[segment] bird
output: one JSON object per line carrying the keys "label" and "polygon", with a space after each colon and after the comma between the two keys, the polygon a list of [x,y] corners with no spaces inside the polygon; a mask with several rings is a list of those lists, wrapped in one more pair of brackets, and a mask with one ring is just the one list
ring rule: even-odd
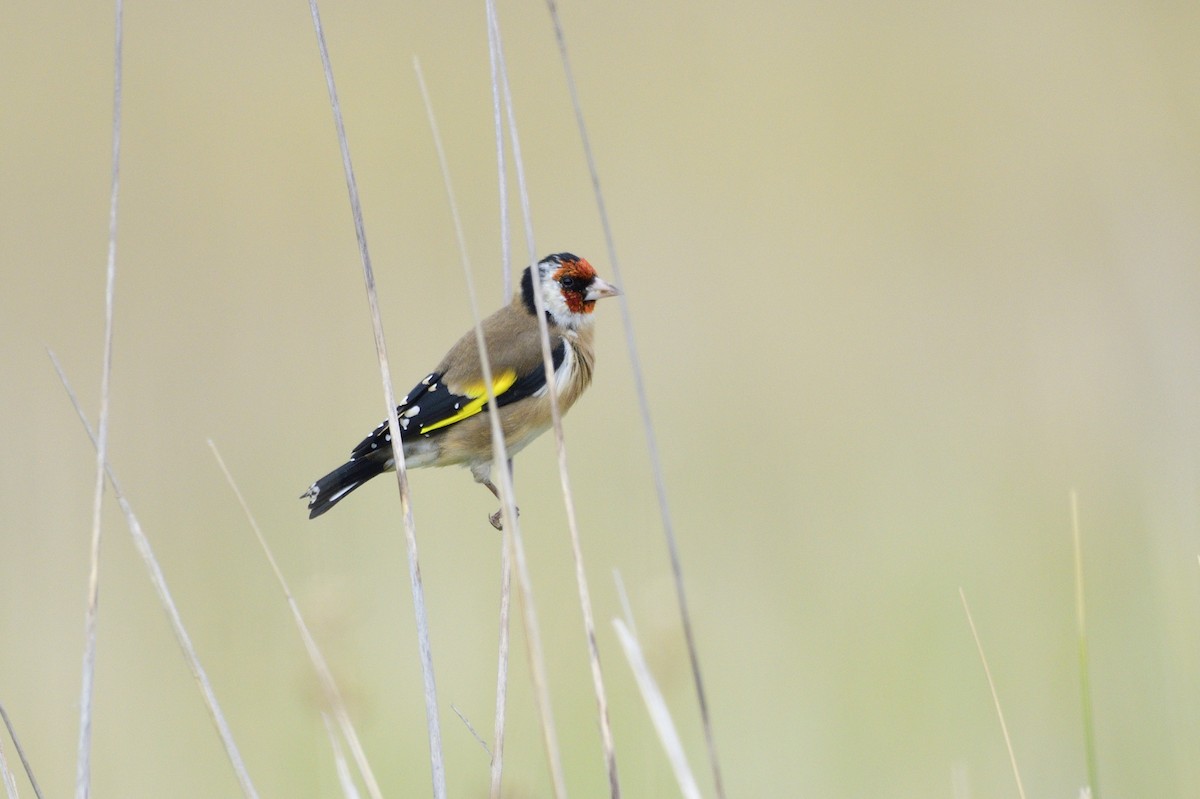
{"label": "bird", "polygon": [[[560,413],[567,413],[591,382],[594,368],[593,313],[597,300],[620,295],[620,289],[600,278],[590,262],[567,251],[548,255],[523,271],[519,289],[510,302],[482,321],[500,424],[510,458],[552,426],[552,415],[534,292],[540,293],[548,330]],[[476,336],[472,328],[453,345],[439,364],[400,400],[397,410],[406,469],[458,465],[468,467],[476,480],[500,500],[500,493],[490,478],[493,466],[489,403]],[[310,520],[323,514],[373,477],[396,468],[387,419],[353,449],[348,461],[311,484],[300,499],[307,499]],[[494,527],[502,529],[499,510],[488,518]]]}

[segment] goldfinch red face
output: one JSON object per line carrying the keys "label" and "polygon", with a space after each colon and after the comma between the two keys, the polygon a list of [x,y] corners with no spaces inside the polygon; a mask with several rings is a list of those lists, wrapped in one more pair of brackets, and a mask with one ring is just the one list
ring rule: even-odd
{"label": "goldfinch red face", "polygon": [[599,277],[588,261],[568,253],[559,253],[543,259],[538,265],[544,306],[556,323],[564,327],[575,329],[591,323],[591,314],[598,299],[619,295],[620,291]]}

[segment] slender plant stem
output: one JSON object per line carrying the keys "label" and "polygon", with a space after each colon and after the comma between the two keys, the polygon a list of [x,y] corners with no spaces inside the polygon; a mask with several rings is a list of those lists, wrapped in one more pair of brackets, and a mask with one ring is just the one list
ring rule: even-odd
{"label": "slender plant stem", "polygon": [[446,795],[446,781],[427,613],[419,563],[418,552],[401,436],[373,270],[369,253],[359,196],[329,54],[316,0],[309,0],[310,8],[338,138],[360,254],[385,398],[390,437],[403,518],[418,640],[418,645],[423,677],[434,799],[444,799]]}
{"label": "slender plant stem", "polygon": [[[517,515],[511,474],[507,468],[500,468],[500,487],[503,517],[503,528],[514,552],[524,599],[522,606],[524,610],[529,651],[539,714],[556,796],[566,797],[566,789],[551,708],[539,628]],[[490,407],[497,407],[490,359],[483,334],[474,285],[462,227],[439,133],[419,63],[414,58],[414,66],[428,116],[454,224],[473,319],[476,342],[480,353],[484,384]],[[489,413],[494,463],[506,463],[508,456],[498,414]]]}
{"label": "slender plant stem", "polygon": [[491,756],[491,750],[487,743],[479,734],[471,723],[469,719],[457,706],[452,703],[451,706],[452,711],[456,714],[471,735],[480,745],[490,758]]}
{"label": "slender plant stem", "polygon": [[[114,496],[125,518],[134,544],[143,560],[154,588],[164,609],[185,659],[200,690],[244,795],[253,799],[257,799],[257,795],[207,674],[203,668],[168,587],[163,573],[146,535],[120,487],[110,462],[105,462],[105,470]],[[94,447],[98,445],[98,441],[74,392],[54,353],[48,350],[52,363],[85,430]]]}
{"label": "slender plant stem", "polygon": [[[489,799],[500,799],[501,794],[506,723],[507,688],[510,645],[510,619],[512,568],[508,547],[501,539],[501,586],[498,643],[498,657],[494,722],[494,743],[491,755]],[[505,153],[498,56],[499,41],[496,27],[493,23],[495,12],[494,3],[489,0],[486,4],[494,128],[496,143],[501,249],[501,263],[504,304],[511,302],[513,291],[510,226],[508,204],[508,185]],[[513,461],[510,457],[506,463],[510,479],[514,474]]]}
{"label": "slender plant stem", "polygon": [[977,649],[985,674],[1006,747],[1017,788],[1018,794],[1022,799],[1026,799],[1025,793],[1011,740],[990,668],[963,589],[960,586],[959,591],[962,603]]}
{"label": "slender plant stem", "polygon": [[505,741],[508,671],[510,646],[510,622],[512,567],[508,547],[501,541],[501,582],[498,645],[498,660],[496,684],[496,702],[494,718],[493,745],[491,752],[489,799],[500,799],[502,782],[504,745]]}
{"label": "slender plant stem", "polygon": [[485,3],[488,28],[489,57],[493,108],[493,122],[495,134],[499,201],[499,218],[501,241],[503,301],[507,303],[512,299],[513,290],[507,168],[505,155],[502,95],[502,83],[499,76],[502,43],[499,38],[499,31],[494,0],[489,0]]}
{"label": "slender plant stem", "polygon": [[613,619],[613,625],[631,668],[661,743],[673,768],[679,788],[685,799],[700,799],[701,795],[693,773],[687,761],[683,746],[665,700],[646,662],[639,642],[630,629],[621,619]]}
{"label": "slender plant stem", "polygon": [[17,735],[15,729],[7,712],[2,704],[0,704],[0,715],[17,752],[28,779],[37,799],[43,799],[43,795],[34,774],[33,770]]}
{"label": "slender plant stem", "polygon": [[99,436],[97,444],[90,554],[90,565],[85,623],[85,639],[81,682],[80,719],[76,777],[76,799],[87,799],[90,790],[92,717],[98,620],[99,586],[99,573],[102,532],[102,512],[109,429],[110,389],[112,363],[117,231],[121,141],[123,68],[123,0],[115,0],[115,42],[109,228],[105,298],[105,318],[100,395]]}
{"label": "slender plant stem", "polygon": [[19,795],[15,778],[11,770],[4,750],[3,739],[0,737],[0,779],[3,783],[8,799],[19,799]]}
{"label": "slender plant stem", "polygon": [[1072,525],[1075,581],[1075,596],[1082,717],[1089,791],[1092,799],[1100,799],[1095,734],[1086,627],[1084,581],[1081,538],[1077,491],[1071,490],[1070,497]]}
{"label": "slender plant stem", "polygon": [[355,785],[352,775],[336,733],[330,720],[328,714],[322,713],[322,720],[332,749],[337,777],[345,799],[359,799],[359,794]]}
{"label": "slender plant stem", "polygon": [[[716,795],[720,799],[725,796],[715,739],[690,611],[686,595],[681,561],[665,485],[664,473],[651,417],[641,362],[637,347],[627,294],[622,294],[619,299],[630,361],[667,545],[681,618],[698,702]],[[562,25],[555,0],[546,0],[553,25],[593,187],[598,211],[614,277],[618,285],[626,285],[622,275],[595,159],[589,139]]]}
{"label": "slender plant stem", "polygon": [[[553,378],[554,370],[545,311],[540,291],[534,294],[549,396],[561,487],[566,512],[594,691],[596,699],[603,751],[612,799],[619,799],[621,793],[619,775],[607,699],[599,657],[594,618],[567,461],[567,451],[556,382]],[[498,60],[508,106],[510,132],[531,265],[537,262],[527,188],[502,47],[498,47]],[[498,43],[502,41],[497,17],[494,11],[491,17]]]}
{"label": "slender plant stem", "polygon": [[344,700],[326,660],[302,615],[297,602],[264,536],[239,487],[214,442],[209,438],[207,443],[246,517],[284,595],[323,692],[325,700],[347,742],[370,796],[374,799],[382,799],[382,792],[368,761]]}
{"label": "slender plant stem", "polygon": [[618,597],[624,616],[624,621],[635,640],[639,638],[633,615],[632,608],[624,582],[619,569],[614,568],[613,571],[614,582]]}

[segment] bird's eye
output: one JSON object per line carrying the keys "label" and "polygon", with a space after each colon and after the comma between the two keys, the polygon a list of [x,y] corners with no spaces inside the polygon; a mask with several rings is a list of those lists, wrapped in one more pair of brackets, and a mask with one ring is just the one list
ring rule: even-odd
{"label": "bird's eye", "polygon": [[579,278],[572,276],[565,276],[560,280],[560,284],[564,290],[573,292],[582,290],[583,286],[583,282]]}

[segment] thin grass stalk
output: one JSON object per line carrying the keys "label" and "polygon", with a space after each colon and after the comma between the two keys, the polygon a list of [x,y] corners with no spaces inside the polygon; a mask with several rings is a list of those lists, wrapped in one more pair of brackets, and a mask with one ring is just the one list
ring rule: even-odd
{"label": "thin grass stalk", "polygon": [[115,15],[114,80],[109,222],[105,298],[105,321],[100,392],[99,435],[96,450],[96,467],[93,498],[93,513],[90,543],[90,564],[85,622],[85,638],[81,682],[80,719],[76,776],[76,799],[86,799],[90,791],[92,719],[98,620],[100,554],[102,535],[102,510],[108,445],[116,267],[116,254],[122,118],[123,52],[123,0],[115,0]]}
{"label": "thin grass stalk", "polygon": [[502,111],[501,84],[498,76],[499,72],[500,42],[498,36],[498,25],[495,21],[496,10],[493,0],[485,2],[488,27],[489,58],[493,108],[493,122],[495,131],[501,239],[503,296],[505,304],[511,300],[513,292],[510,225],[508,203],[508,182],[504,143],[504,131]]}
{"label": "thin grass stalk", "polygon": [[1082,719],[1088,780],[1089,795],[1095,799],[1101,799],[1098,784],[1098,764],[1090,675],[1085,609],[1084,577],[1077,491],[1071,490],[1070,495],[1073,541],[1076,619],[1077,625],[1079,670],[1082,710]]}
{"label": "thin grass stalk", "polygon": [[347,799],[361,799],[339,739],[327,713],[322,712],[321,716],[326,733],[330,743],[339,785],[343,795]]}
{"label": "thin grass stalk", "polygon": [[3,739],[0,737],[0,781],[3,782],[8,799],[19,799],[19,794],[15,778],[9,766],[3,743]]}
{"label": "thin grass stalk", "polygon": [[681,791],[686,796],[699,796],[699,789],[666,702],[645,660],[636,627],[631,605],[619,570],[614,569],[613,573],[616,589],[625,617],[623,621],[614,619],[613,623],[646,705],[657,733],[671,764]]}
{"label": "thin grass stalk", "polygon": [[639,642],[621,619],[613,619],[613,625],[635,678],[661,743],[673,768],[678,786],[686,799],[700,799],[701,795],[698,785],[686,757],[685,751],[665,700],[646,662]]}
{"label": "thin grass stalk", "polygon": [[635,623],[633,615],[632,608],[624,582],[619,569],[614,568],[613,571],[614,582],[618,597],[624,616],[625,622],[634,638],[639,640],[639,635]]}
{"label": "thin grass stalk", "polygon": [[[613,743],[611,722],[608,718],[608,704],[604,686],[604,677],[600,670],[600,655],[595,636],[595,625],[586,574],[583,568],[583,555],[569,473],[566,463],[566,440],[563,431],[563,415],[558,403],[558,387],[551,378],[554,372],[550,343],[550,331],[546,323],[546,311],[539,292],[534,292],[534,304],[538,319],[538,329],[541,339],[542,364],[546,371],[546,381],[558,460],[558,471],[571,541],[571,548],[575,558],[575,571],[588,646],[588,654],[600,725],[601,742],[604,749],[610,792],[614,799],[620,798],[620,781],[617,769],[616,747]],[[512,144],[512,160],[516,168],[518,194],[520,198],[530,264],[538,264],[538,248],[534,245],[533,216],[529,209],[529,195],[521,152],[521,139],[517,132],[516,115],[512,109],[512,93],[505,64],[503,47],[498,47],[497,52],[509,125],[509,139]],[[498,43],[503,41],[499,28],[499,21],[493,9],[491,20]]]}
{"label": "thin grass stalk", "polygon": [[[257,799],[257,795],[211,684],[187,632],[150,543],[119,484],[110,462],[105,462],[105,469],[114,497],[126,519],[133,542],[147,569],[153,586],[164,609],[185,659],[200,690],[244,795],[253,799]],[[48,350],[49,356],[69,398],[94,448],[99,442],[55,354]]]}
{"label": "thin grass stalk", "polygon": [[[522,606],[526,627],[526,639],[535,689],[536,703],[543,732],[543,737],[556,796],[565,799],[566,789],[550,700],[539,627],[517,514],[511,471],[501,467],[499,486],[507,545],[514,552],[523,598]],[[460,219],[435,119],[418,61],[414,58],[414,65],[432,131],[458,241],[477,344],[480,353],[484,384],[490,407],[497,407],[490,360],[484,339],[472,275]],[[494,463],[504,464],[509,460],[498,414],[489,413]]]}
{"label": "thin grass stalk", "polygon": [[360,254],[384,393],[397,482],[404,522],[409,570],[416,621],[419,652],[423,677],[434,799],[446,799],[446,781],[427,613],[420,570],[417,544],[395,396],[392,384],[381,317],[359,196],[329,54],[316,0],[309,0],[310,8],[338,138]]}
{"label": "thin grass stalk", "polygon": [[0,715],[24,769],[25,773],[37,799],[44,799],[32,769],[9,716],[2,703],[0,703]]}
{"label": "thin grass stalk", "polygon": [[301,613],[297,602],[262,532],[241,491],[214,442],[208,438],[208,444],[220,468],[242,509],[285,597],[302,640],[323,692],[325,701],[348,745],[371,799],[382,799],[382,792],[368,761],[345,702],[326,660]]}
{"label": "thin grass stalk", "polygon": [[[689,606],[686,595],[681,560],[666,490],[663,468],[652,420],[627,294],[618,296],[633,377],[665,536],[673,575],[679,609],[691,667],[717,799],[725,797],[715,739]],[[620,285],[625,285],[605,204],[598,171],[588,135],[563,29],[555,0],[546,0],[555,32],[566,79],[594,191],[598,212],[615,281]]]}
{"label": "thin grass stalk", "polygon": [[[595,632],[595,624],[568,467],[566,446],[552,357],[547,322],[540,292],[534,292],[535,302],[554,431],[560,481],[567,518],[594,691],[596,699],[603,751],[612,799],[619,799],[621,793],[614,741]],[[537,263],[527,189],[519,146],[515,116],[513,112],[498,20],[493,8],[491,22],[496,32],[498,64],[507,103],[510,132],[531,264]]]}
{"label": "thin grass stalk", "polygon": [[498,661],[496,685],[496,704],[494,717],[493,746],[491,750],[489,799],[500,799],[501,792],[506,722],[506,706],[510,641],[510,620],[512,569],[508,546],[502,540],[501,553],[501,588],[498,643]]}
{"label": "thin grass stalk", "polygon": [[450,708],[455,713],[471,735],[491,758],[491,750],[487,743],[479,734],[471,723],[468,717],[455,705],[451,703]]}
{"label": "thin grass stalk", "polygon": [[967,601],[964,590],[960,586],[959,591],[963,607],[979,654],[1003,736],[1017,788],[1018,794],[1022,799],[1026,797],[1013,747],[990,668]]}
{"label": "thin grass stalk", "polygon": [[[507,687],[510,644],[510,617],[512,569],[508,546],[501,540],[501,586],[498,643],[498,656],[493,748],[491,754],[489,799],[500,799],[501,793],[506,720]],[[513,291],[510,226],[508,204],[508,186],[500,85],[498,78],[498,40],[496,27],[493,23],[495,12],[494,2],[485,3],[488,29],[489,57],[493,106],[493,119],[496,142],[501,244],[501,263],[504,304],[511,302]],[[510,479],[514,474],[514,461],[510,458],[505,462]]]}
{"label": "thin grass stalk", "polygon": [[[503,531],[509,559],[515,563],[520,593],[522,615],[526,633],[525,638],[527,658],[530,665],[531,679],[534,685],[535,709],[539,715],[555,799],[566,799],[567,791],[548,685],[544,654],[536,612],[532,583],[517,515],[511,475],[506,469],[501,469],[500,489],[504,516]],[[493,431],[493,440],[497,439],[498,421]]]}

